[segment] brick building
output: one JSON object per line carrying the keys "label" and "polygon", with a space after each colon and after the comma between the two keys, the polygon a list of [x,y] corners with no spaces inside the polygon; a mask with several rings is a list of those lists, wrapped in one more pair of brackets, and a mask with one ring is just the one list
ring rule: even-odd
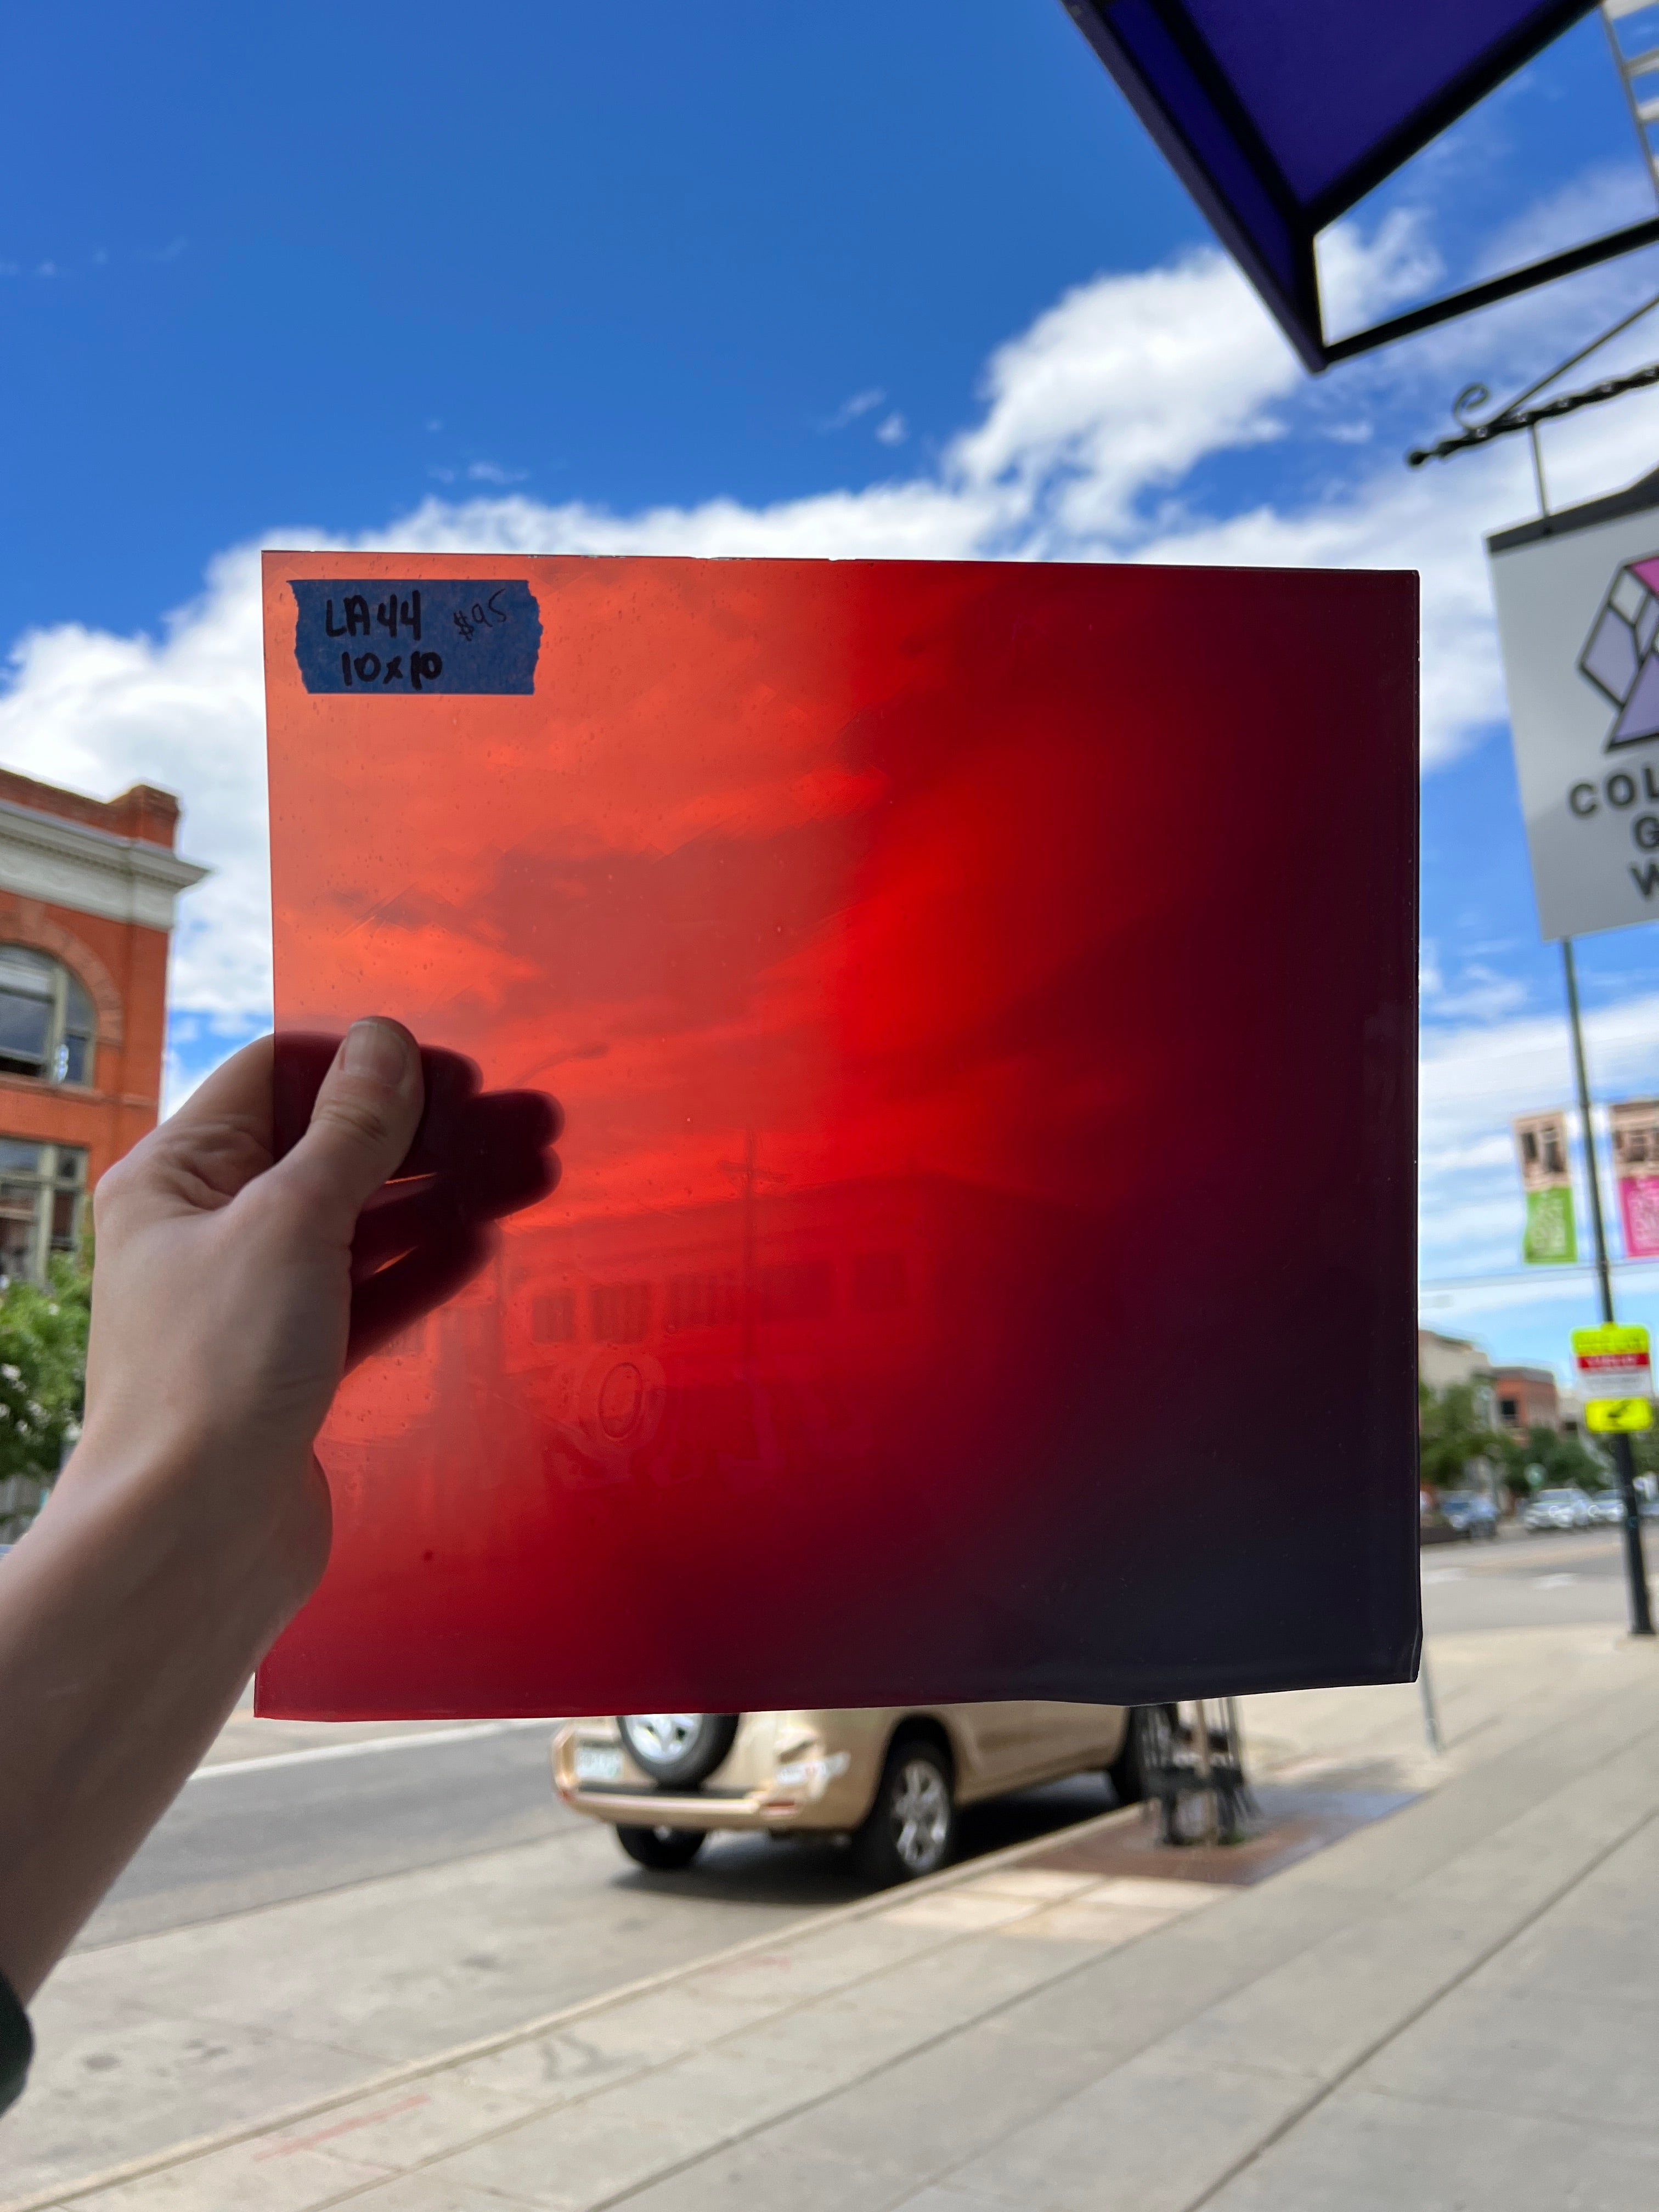
{"label": "brick building", "polygon": [[1563,1427],[1563,1410],[1555,1375],[1550,1369],[1533,1366],[1498,1366],[1493,1370],[1493,1383],[1498,1425],[1504,1432],[1523,1436],[1534,1426],[1560,1431]]}
{"label": "brick building", "polygon": [[179,805],[171,794],[141,784],[106,803],[0,769],[0,1277],[41,1279],[52,1252],[73,1249],[84,1221],[86,1195],[100,1174],[155,1125],[158,1116],[165,1021],[167,953],[177,896],[207,873],[173,852]]}

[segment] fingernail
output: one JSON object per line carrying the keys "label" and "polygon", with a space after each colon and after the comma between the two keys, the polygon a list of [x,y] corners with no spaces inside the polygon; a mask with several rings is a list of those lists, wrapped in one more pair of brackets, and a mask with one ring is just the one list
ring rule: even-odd
{"label": "fingernail", "polygon": [[343,1072],[354,1077],[365,1077],[393,1090],[401,1084],[408,1070],[410,1048],[403,1030],[389,1022],[371,1018],[355,1023],[348,1031],[343,1048]]}

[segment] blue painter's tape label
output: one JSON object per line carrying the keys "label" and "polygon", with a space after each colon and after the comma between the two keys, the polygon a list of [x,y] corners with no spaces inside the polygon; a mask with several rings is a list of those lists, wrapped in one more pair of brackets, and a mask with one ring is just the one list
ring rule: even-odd
{"label": "blue painter's tape label", "polygon": [[297,604],[295,658],[309,693],[397,696],[428,692],[466,696],[532,695],[542,633],[538,605],[526,580],[289,580]]}

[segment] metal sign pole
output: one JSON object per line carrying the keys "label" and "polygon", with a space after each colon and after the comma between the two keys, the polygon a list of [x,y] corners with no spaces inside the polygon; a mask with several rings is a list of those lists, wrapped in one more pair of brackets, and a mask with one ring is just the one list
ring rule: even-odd
{"label": "metal sign pole", "polygon": [[[1598,1166],[1582,1031],[1573,944],[1570,938],[1561,939],[1578,1103],[1588,1182],[1602,1322],[1611,1325],[1615,1319],[1600,1190]],[[1624,1509],[1624,1531],[1632,1635],[1651,1638],[1655,1633],[1647,1583],[1639,1503],[1636,1489],[1632,1449],[1629,1437],[1620,1431],[1613,1440]]]}

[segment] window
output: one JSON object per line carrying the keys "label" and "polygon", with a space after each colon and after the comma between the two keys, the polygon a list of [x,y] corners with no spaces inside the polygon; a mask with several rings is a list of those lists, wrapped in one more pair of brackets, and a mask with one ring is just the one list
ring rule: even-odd
{"label": "window", "polygon": [[709,1273],[675,1275],[668,1279],[665,1325],[669,1330],[706,1328],[733,1324],[741,1318],[741,1298],[737,1276]]}
{"label": "window", "polygon": [[57,1083],[89,1084],[93,1081],[95,1020],[90,999],[79,981],[60,963],[42,953],[16,945],[0,945],[0,1073]]}
{"label": "window", "polygon": [[538,1342],[566,1342],[573,1340],[576,1336],[574,1295],[568,1290],[537,1297],[532,1302],[531,1313],[532,1340]]}
{"label": "window", "polygon": [[592,1285],[590,1291],[591,1310],[594,1338],[602,1342],[637,1342],[649,1334],[650,1307],[650,1285],[645,1281]]}
{"label": "window", "polygon": [[1519,1425],[1519,1401],[1513,1397],[1501,1397],[1498,1401],[1500,1419],[1507,1425]]}
{"label": "window", "polygon": [[0,1139],[0,1273],[8,1280],[21,1279],[44,1281],[52,1254],[73,1252],[78,1244],[86,1188],[87,1153],[80,1148]]}

